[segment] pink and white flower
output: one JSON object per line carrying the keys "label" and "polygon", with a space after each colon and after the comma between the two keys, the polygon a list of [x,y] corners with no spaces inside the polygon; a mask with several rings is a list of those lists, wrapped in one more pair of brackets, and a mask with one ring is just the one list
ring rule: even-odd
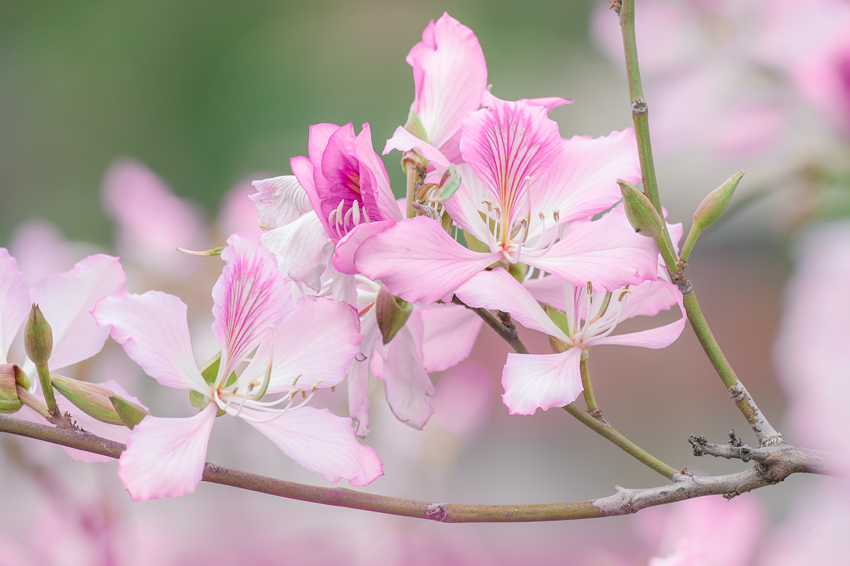
{"label": "pink and white flower", "polygon": [[[380,280],[396,295],[410,301],[431,303],[448,297],[453,290],[490,265],[524,263],[581,285],[589,279],[605,289],[613,290],[627,284],[635,284],[654,276],[657,253],[653,242],[634,233],[621,210],[615,210],[594,222],[584,221],[620,200],[617,178],[637,182],[640,176],[633,131],[629,130],[594,140],[577,137],[567,141],[560,138],[557,124],[547,117],[547,107],[528,101],[505,102],[485,93],[486,107],[469,115],[463,122],[460,148],[468,167],[459,167],[464,184],[444,206],[463,231],[484,243],[483,254],[461,246],[433,219],[419,217],[402,221],[364,240],[355,250],[343,249],[357,270],[374,280]],[[338,248],[336,266],[342,270],[345,263]]]}
{"label": "pink and white flower", "polygon": [[[112,325],[112,337],[122,345],[129,356],[162,385],[196,392],[207,405],[195,416],[184,419],[146,417],[132,432],[119,462],[119,475],[134,500],[181,496],[194,490],[203,473],[206,449],[212,424],[219,411],[242,418],[298,463],[335,483],[345,477],[355,486],[366,485],[383,474],[375,451],[356,442],[349,420],[332,415],[329,411],[294,404],[296,392],[337,385],[344,378],[345,370],[357,354],[360,337],[355,313],[348,305],[312,298],[293,299],[284,276],[278,271],[273,255],[261,245],[259,237],[234,233],[221,257],[228,263],[213,290],[213,331],[222,349],[217,372],[211,382],[206,381],[192,354],[184,304],[176,297],[159,292],[111,297],[101,301],[93,312],[99,324]],[[256,349],[256,353],[235,381],[234,374]],[[264,395],[279,395],[277,400],[266,401]]]}
{"label": "pink and white flower", "polygon": [[652,315],[677,303],[682,309],[682,297],[674,285],[661,281],[647,281],[632,288],[627,286],[615,291],[597,291],[590,282],[580,286],[548,276],[536,284],[539,290],[547,290],[551,295],[551,287],[562,285],[565,326],[556,324],[539,304],[533,294],[502,268],[477,274],[456,290],[457,296],[470,306],[501,310],[509,313],[525,327],[542,332],[560,341],[566,350],[560,353],[539,355],[509,353],[502,375],[503,399],[512,414],[533,414],[536,410],[563,406],[574,401],[583,390],[580,371],[580,360],[593,346],[610,345],[637,346],[656,349],[666,347],[678,338],[684,328],[685,316],[665,326],[627,334],[611,335],[620,321],[640,315]]}

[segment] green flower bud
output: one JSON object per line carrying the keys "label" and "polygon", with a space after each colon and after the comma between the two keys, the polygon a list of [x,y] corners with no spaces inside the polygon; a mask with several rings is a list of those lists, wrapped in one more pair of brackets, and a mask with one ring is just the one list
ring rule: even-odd
{"label": "green flower bud", "polygon": [[644,236],[654,238],[662,232],[664,223],[660,215],[646,195],[628,182],[621,180],[616,181],[620,186],[624,204],[625,211],[628,219],[634,230]]}
{"label": "green flower bud", "polygon": [[698,207],[694,215],[694,226],[697,230],[702,231],[719,219],[726,209],[740,180],[744,176],[744,171],[739,171],[707,196]]}
{"label": "green flower bud", "polygon": [[[123,426],[128,426],[116,408],[112,398],[120,399],[126,411],[144,415],[148,414],[144,408],[121,398],[112,391],[100,385],[71,379],[51,373],[51,380],[54,387],[58,390],[72,403],[87,414],[100,421],[109,424]],[[141,418],[133,422],[134,426]]]}
{"label": "green flower bud", "polygon": [[19,398],[17,393],[16,372],[17,365],[11,364],[0,365],[0,413],[16,413],[23,405]]}
{"label": "green flower bud", "polygon": [[114,395],[109,398],[113,406],[123,422],[123,424],[132,430],[143,418],[149,414],[145,409],[116,395]]}
{"label": "green flower bud", "polygon": [[46,364],[52,352],[53,342],[52,330],[49,324],[46,320],[37,304],[33,304],[30,315],[25,328],[25,347],[27,355],[37,366]]}
{"label": "green flower bud", "polygon": [[412,313],[412,304],[392,295],[386,287],[382,286],[375,304],[376,308],[376,312],[377,322],[383,338],[383,343],[386,344],[390,342],[407,321]]}

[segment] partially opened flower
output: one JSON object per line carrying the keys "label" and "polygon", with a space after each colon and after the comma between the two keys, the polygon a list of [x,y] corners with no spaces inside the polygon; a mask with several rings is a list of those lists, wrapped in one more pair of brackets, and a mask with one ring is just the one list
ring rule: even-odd
{"label": "partially opened flower", "polygon": [[617,178],[638,181],[639,167],[633,133],[629,130],[594,140],[579,137],[562,141],[556,123],[547,117],[547,108],[530,101],[505,102],[485,93],[486,107],[469,115],[462,125],[461,152],[469,167],[460,169],[464,184],[444,206],[463,231],[481,242],[482,253],[460,246],[435,219],[419,217],[402,221],[364,240],[353,253],[355,268],[374,280],[380,280],[396,295],[410,301],[434,302],[444,298],[476,273],[497,262],[508,264],[524,263],[581,285],[588,279],[609,290],[641,281],[654,274],[657,255],[654,243],[635,234],[621,213],[615,210],[594,222],[581,222],[610,207],[620,198],[616,183]]}
{"label": "partially opened flower", "polygon": [[539,305],[533,294],[504,270],[500,268],[477,274],[455,292],[467,305],[509,312],[522,325],[549,335],[561,353],[539,355],[510,353],[502,375],[503,399],[512,414],[533,414],[536,410],[563,406],[575,400],[582,391],[580,368],[581,357],[594,346],[609,345],[637,346],[656,349],[668,346],[681,334],[686,320],[684,315],[676,321],[661,327],[627,334],[611,335],[620,321],[640,315],[652,315],[677,303],[682,309],[682,296],[674,286],[662,281],[647,281],[633,288],[627,287],[614,291],[596,291],[591,282],[579,287],[567,281],[550,280],[563,287],[565,311],[551,316]]}
{"label": "partially opened flower", "polygon": [[[240,417],[272,441],[282,451],[303,466],[334,482],[344,477],[357,486],[368,484],[382,474],[380,461],[373,450],[356,442],[350,420],[294,402],[296,393],[339,384],[357,352],[360,341],[356,314],[349,305],[306,297],[294,300],[272,254],[261,245],[259,237],[234,233],[221,257],[228,263],[213,290],[214,333],[223,351],[209,383],[193,358],[186,318],[186,305],[176,297],[159,292],[111,297],[100,302],[94,312],[99,324],[113,324],[112,337],[122,344],[128,355],[162,385],[192,391],[195,404],[205,406],[196,416],[184,419],[147,417],[133,430],[119,464],[119,475],[133,498],[137,500],[177,496],[193,491],[202,476],[209,433],[218,412]],[[242,369],[249,355],[256,350],[252,360]],[[279,396],[270,402],[265,396]]]}

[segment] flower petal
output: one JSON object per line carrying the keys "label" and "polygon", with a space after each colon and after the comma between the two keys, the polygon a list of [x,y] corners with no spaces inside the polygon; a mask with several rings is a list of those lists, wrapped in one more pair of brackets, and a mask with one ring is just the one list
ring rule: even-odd
{"label": "flower petal", "polygon": [[402,221],[380,233],[365,240],[355,254],[355,264],[359,272],[374,280],[381,280],[393,294],[411,302],[420,301],[430,304],[445,297],[473,275],[499,259],[499,253],[483,254],[468,250],[452,239],[437,221],[422,216]]}
{"label": "flower petal", "polygon": [[272,229],[287,225],[313,209],[309,197],[294,175],[287,175],[255,181],[251,184],[258,190],[250,198],[255,201],[260,224]]}
{"label": "flower petal", "polygon": [[52,223],[46,220],[37,218],[24,222],[16,227],[12,236],[9,248],[12,255],[16,260],[18,269],[25,276],[28,283],[32,284],[48,276],[72,269],[80,251],[77,246],[68,241],[59,229]]}
{"label": "flower petal", "polygon": [[415,148],[441,172],[445,171],[449,167],[450,163],[448,159],[436,148],[427,142],[419,139],[399,125],[391,138],[387,141],[382,154],[385,155],[395,149],[404,152],[410,151]]}
{"label": "flower petal", "polygon": [[634,132],[630,128],[620,132],[613,132],[609,135],[594,139],[582,136],[576,136],[568,140],[562,140],[563,151],[532,189],[532,205],[535,211],[543,214],[549,220],[557,210],[561,223],[588,218],[609,208],[622,198],[621,192],[616,180],[622,179],[634,184],[642,178]]}
{"label": "flower petal", "polygon": [[187,321],[187,307],[179,298],[159,291],[150,291],[142,295],[124,294],[105,298],[98,302],[92,313],[97,323],[102,326],[112,325],[111,334],[114,340],[123,346],[126,354],[142,368],[146,374],[157,380],[161,385],[181,389],[191,389],[205,394],[210,389],[199,372],[192,350]]}
{"label": "flower petal", "polygon": [[561,240],[542,252],[523,252],[522,262],[563,278],[576,285],[582,286],[591,280],[595,287],[613,291],[627,285],[636,285],[645,280],[656,279],[658,256],[657,248],[651,239],[635,233],[628,222],[621,206],[617,206],[610,212],[598,220],[590,222],[576,222],[571,224]]}
{"label": "flower petal", "polygon": [[482,202],[486,200],[492,201],[492,195],[468,164],[460,164],[455,168],[462,178],[462,184],[456,193],[444,203],[446,210],[457,224],[482,242],[487,242],[491,238],[487,223],[482,216],[482,210],[486,210]]}
{"label": "flower petal", "polygon": [[30,294],[24,275],[17,268],[16,261],[5,248],[0,248],[0,364],[8,363],[6,358],[10,346],[19,329],[27,318],[32,305]]}
{"label": "flower petal", "polygon": [[212,294],[214,302],[213,313],[215,320],[212,328],[223,350],[222,370],[219,375],[229,375],[232,369],[241,362],[266,334],[269,326],[277,326],[291,308],[291,293],[284,276],[278,269],[276,257],[261,244],[259,235],[249,235],[236,233],[227,239],[228,246],[220,256],[227,263],[213,289]]}
{"label": "flower petal", "polygon": [[261,240],[264,246],[275,254],[279,271],[295,282],[302,282],[317,293],[321,287],[321,276],[325,269],[333,246],[328,237],[324,227],[315,213],[311,210],[290,223],[261,234]]}
{"label": "flower petal", "polygon": [[413,68],[415,88],[414,109],[427,133],[429,142],[444,153],[450,154],[457,150],[449,144],[459,130],[461,122],[468,112],[478,109],[481,96],[487,85],[487,70],[484,55],[477,38],[471,30],[445,13],[435,24],[432,20],[423,32],[422,41],[412,48],[406,59]]}
{"label": "flower petal", "polygon": [[354,308],[346,304],[325,299],[314,299],[305,296],[298,300],[295,307],[277,326],[271,376],[267,390],[269,394],[290,392],[293,381],[298,378],[296,388],[307,389],[320,382],[322,387],[331,387],[341,382],[353,360],[360,352],[359,345],[363,339],[359,331],[359,320]]}
{"label": "flower petal", "polygon": [[[397,204],[390,185],[388,175],[381,159],[373,149],[370,127],[368,123],[363,123],[361,132],[356,138],[353,148],[353,154],[360,164],[359,171],[360,175],[359,186],[364,205],[369,210],[371,221],[386,220],[394,220],[399,221],[403,218]],[[372,209],[380,210],[380,214],[372,216]]]}
{"label": "flower petal", "polygon": [[109,335],[109,329],[100,327],[90,313],[99,299],[124,291],[126,277],[118,258],[97,254],[86,258],[77,264],[73,270],[55,275],[42,280],[32,287],[32,301],[38,304],[52,328],[54,344],[50,360],[50,369],[54,371],[89,358],[100,351]]}
{"label": "flower petal", "polygon": [[354,260],[355,253],[365,239],[378,233],[395,224],[395,220],[386,220],[382,221],[360,224],[347,233],[343,238],[338,241],[334,252],[333,263],[334,267],[340,272],[346,274],[353,275],[358,273]]}
{"label": "flower petal", "polygon": [[553,407],[562,407],[574,401],[583,390],[580,372],[580,364],[581,348],[574,347],[560,354],[537,355],[509,353],[502,375],[502,385],[506,389],[502,399],[512,414],[532,414],[539,408],[546,410]]}
{"label": "flower petal", "polygon": [[417,429],[423,428],[434,411],[430,401],[434,394],[434,387],[422,364],[422,354],[409,328],[406,324],[385,348],[386,352],[383,367],[383,371],[387,400],[392,411],[398,420]]}
{"label": "flower petal", "polygon": [[476,314],[461,306],[452,305],[429,308],[422,307],[415,309],[411,317],[420,319],[423,330],[422,348],[422,361],[427,372],[442,371],[451,367],[468,357],[474,345],[483,322]]}
{"label": "flower petal", "polygon": [[[383,474],[381,462],[374,450],[357,442],[349,419],[333,415],[326,409],[321,410],[306,406],[283,414],[272,422],[247,422],[270,440],[284,453],[306,469],[318,473],[334,484],[344,477],[355,487],[367,485]],[[261,420],[268,417],[266,413],[245,409],[242,414]]]}
{"label": "flower petal", "polygon": [[491,271],[478,273],[457,289],[455,294],[467,305],[478,308],[495,309],[510,313],[514,319],[527,328],[533,329],[568,342],[573,343],[566,335],[548,316],[528,290],[507,272],[503,269],[497,268]]}
{"label": "flower petal", "polygon": [[134,429],[127,440],[127,448],[122,454],[119,460],[118,474],[134,502],[167,497],[179,497],[193,491],[201,480],[203,474],[208,441],[217,410],[216,404],[211,404],[192,418],[181,419],[159,418],[147,416]]}
{"label": "flower petal", "polygon": [[347,373],[348,383],[348,395],[349,413],[355,424],[355,434],[363,439],[369,434],[369,421],[370,423],[368,389],[370,364],[375,347],[378,334],[377,320],[375,316],[366,316],[361,323],[361,332],[363,336],[363,341],[360,345],[361,356],[357,357],[352,363]]}

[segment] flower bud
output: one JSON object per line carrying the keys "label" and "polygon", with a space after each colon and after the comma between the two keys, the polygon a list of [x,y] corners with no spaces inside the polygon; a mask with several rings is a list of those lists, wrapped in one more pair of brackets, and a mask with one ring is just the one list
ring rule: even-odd
{"label": "flower bud", "polygon": [[148,411],[138,405],[128,401],[117,395],[114,395],[109,398],[113,406],[123,422],[125,426],[132,430],[143,418],[149,414]]}
{"label": "flower bud", "polygon": [[385,286],[381,286],[376,302],[376,312],[377,322],[383,338],[383,343],[386,344],[390,342],[407,321],[412,313],[413,304],[394,296]]}
{"label": "flower bud", "polygon": [[25,347],[27,356],[38,366],[46,364],[52,352],[53,342],[52,330],[49,324],[46,320],[37,304],[33,304],[25,329]]}
{"label": "flower bud", "polygon": [[17,366],[13,364],[4,364],[0,366],[0,413],[16,413],[23,405],[17,394],[16,371]]}
{"label": "flower bud", "polygon": [[654,238],[662,232],[664,225],[662,218],[649,199],[645,194],[629,183],[622,180],[617,180],[621,189],[626,215],[630,223],[637,233],[647,237]]}
{"label": "flower bud", "polygon": [[716,221],[724,212],[728,205],[739,182],[744,175],[744,171],[739,171],[707,196],[698,207],[694,215],[694,226],[697,230],[702,231]]}
{"label": "flower bud", "polygon": [[[72,403],[87,414],[100,421],[109,424],[123,426],[128,426],[116,408],[112,398],[118,398],[127,407],[127,411],[136,414],[141,413],[142,417],[148,413],[144,408],[123,399],[107,388],[100,385],[71,379],[51,373],[51,380],[54,387],[58,390]],[[134,426],[141,418],[133,422]]]}

